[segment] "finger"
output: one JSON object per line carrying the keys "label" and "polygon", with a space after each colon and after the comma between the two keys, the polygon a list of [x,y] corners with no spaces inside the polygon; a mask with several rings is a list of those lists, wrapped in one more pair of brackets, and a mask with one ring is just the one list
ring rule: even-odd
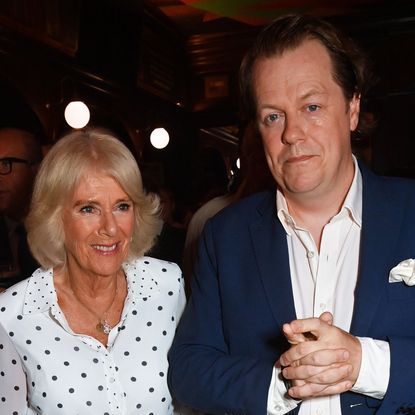
{"label": "finger", "polygon": [[351,365],[347,364],[337,364],[330,366],[316,366],[304,365],[297,367],[290,366],[283,369],[282,374],[286,379],[293,380],[302,380],[311,383],[324,384],[328,385],[345,379],[352,371]]}
{"label": "finger", "polygon": [[287,340],[290,344],[297,344],[308,340],[307,335],[307,334],[298,333],[294,333],[292,329],[290,324],[287,323],[283,325],[282,329],[285,336]]}
{"label": "finger", "polygon": [[347,362],[351,354],[345,349],[320,349],[312,352],[304,356],[297,360],[294,360],[291,364],[291,366],[296,367],[303,365],[324,366],[330,366],[335,364]]}
{"label": "finger", "polygon": [[332,349],[328,349],[327,346],[318,341],[310,341],[306,342],[302,342],[292,347],[280,356],[280,361],[283,366],[287,366],[294,365],[292,366],[306,365],[327,366],[336,363],[340,363],[345,361],[349,358],[350,354],[346,349],[342,348]]}
{"label": "finger", "polygon": [[343,381],[338,383],[331,385],[326,386],[318,384],[308,383],[301,385],[296,385],[292,387],[288,390],[288,394],[292,397],[296,399],[304,399],[321,396],[327,396],[331,395],[340,394],[347,391],[351,389],[352,385],[351,381]]}
{"label": "finger", "polygon": [[316,396],[327,396],[331,395],[340,394],[348,391],[352,388],[353,384],[353,383],[347,380],[329,386],[325,388],[322,392],[318,393]]}
{"label": "finger", "polygon": [[302,380],[292,380],[291,382],[292,386],[301,386],[305,384],[306,382]]}
{"label": "finger", "polygon": [[350,376],[352,372],[352,367],[349,363],[344,365],[338,365],[331,367],[326,368],[326,370],[322,370],[321,372],[311,376],[308,378],[304,379],[306,382],[311,383],[319,384],[328,386],[334,384],[347,380],[351,381]]}
{"label": "finger", "polygon": [[[291,329],[295,334],[306,333],[308,332],[313,334],[317,339],[326,332],[327,328],[332,327],[327,322],[319,318],[309,318],[307,319],[303,319],[295,320],[290,323]],[[324,317],[328,319],[328,315]]]}
{"label": "finger", "polygon": [[333,315],[329,312],[323,312],[319,317],[319,319],[330,325],[334,324],[333,323]]}

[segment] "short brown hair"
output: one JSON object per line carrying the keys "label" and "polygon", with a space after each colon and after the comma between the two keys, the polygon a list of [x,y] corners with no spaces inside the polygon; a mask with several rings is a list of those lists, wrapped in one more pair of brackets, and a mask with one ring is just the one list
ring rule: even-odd
{"label": "short brown hair", "polygon": [[[239,77],[242,109],[242,115],[247,119],[254,119],[256,115],[256,101],[252,85],[253,68],[258,60],[283,54],[287,50],[292,50],[308,39],[315,39],[325,46],[331,58],[333,69],[333,77],[336,83],[340,86],[347,101],[351,100],[355,94],[363,96],[366,92],[370,75],[367,58],[353,41],[331,24],[321,19],[308,15],[293,14],[283,16],[277,19],[261,31],[251,48],[246,54],[241,64]],[[358,129],[361,123],[360,119]]]}
{"label": "short brown hair", "polygon": [[161,225],[159,217],[159,198],[153,194],[146,194],[143,187],[140,171],[133,155],[122,142],[105,130],[93,129],[72,132],[62,138],[52,147],[43,160],[35,182],[30,212],[26,221],[29,245],[34,256],[43,267],[47,268],[65,264],[66,258],[62,220],[62,210],[68,198],[72,193],[87,169],[94,168],[115,179],[132,200],[134,206],[135,224],[132,241],[130,245],[129,259],[142,255],[152,247]]}

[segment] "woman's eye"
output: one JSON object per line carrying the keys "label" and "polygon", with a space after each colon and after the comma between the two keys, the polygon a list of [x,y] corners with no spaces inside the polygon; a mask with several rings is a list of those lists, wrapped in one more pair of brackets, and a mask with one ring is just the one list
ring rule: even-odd
{"label": "woman's eye", "polygon": [[122,211],[128,211],[130,209],[131,205],[128,203],[122,203],[118,205],[118,209]]}
{"label": "woman's eye", "polygon": [[308,105],[307,108],[309,112],[314,112],[318,110],[319,108],[319,106],[315,104],[310,104],[312,105]]}
{"label": "woman's eye", "polygon": [[80,212],[83,213],[93,213],[94,209],[93,206],[87,205],[88,206],[84,206],[80,208]]}

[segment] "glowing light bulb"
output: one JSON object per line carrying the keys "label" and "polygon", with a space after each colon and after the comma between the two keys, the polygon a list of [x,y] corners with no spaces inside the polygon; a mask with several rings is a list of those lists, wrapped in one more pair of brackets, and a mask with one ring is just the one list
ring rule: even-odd
{"label": "glowing light bulb", "polygon": [[156,128],[151,132],[150,137],[150,141],[153,146],[154,147],[158,149],[162,149],[166,147],[168,145],[169,141],[169,134],[166,129],[162,128]]}
{"label": "glowing light bulb", "polygon": [[64,114],[65,119],[69,126],[75,129],[79,129],[85,127],[88,123],[90,119],[90,113],[89,109],[85,103],[81,101],[72,101],[67,105],[65,109]]}

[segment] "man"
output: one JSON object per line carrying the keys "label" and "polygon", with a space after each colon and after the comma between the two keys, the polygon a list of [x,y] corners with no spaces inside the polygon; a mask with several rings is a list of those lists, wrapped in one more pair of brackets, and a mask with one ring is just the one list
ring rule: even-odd
{"label": "man", "polygon": [[[368,414],[387,415],[415,411],[415,289],[402,282],[389,283],[389,271],[399,263],[415,256],[415,187],[412,181],[377,177],[352,157],[350,134],[359,128],[360,99],[366,82],[363,62],[353,44],[328,23],[308,16],[286,16],[277,20],[262,32],[244,60],[241,69],[242,101],[257,121],[269,166],[277,184],[277,191],[254,195],[224,210],[207,223],[200,247],[200,261],[194,276],[192,294],[170,353],[169,385],[177,399],[203,411],[215,414],[262,414],[341,415]],[[409,269],[413,262],[405,261],[404,266]]]}
{"label": "man", "polygon": [[31,255],[26,243],[26,234],[23,223],[29,207],[33,183],[42,155],[40,144],[34,135],[22,129],[6,127],[0,129],[0,247],[0,290],[6,288],[22,279],[26,278],[37,268],[37,264]]}

